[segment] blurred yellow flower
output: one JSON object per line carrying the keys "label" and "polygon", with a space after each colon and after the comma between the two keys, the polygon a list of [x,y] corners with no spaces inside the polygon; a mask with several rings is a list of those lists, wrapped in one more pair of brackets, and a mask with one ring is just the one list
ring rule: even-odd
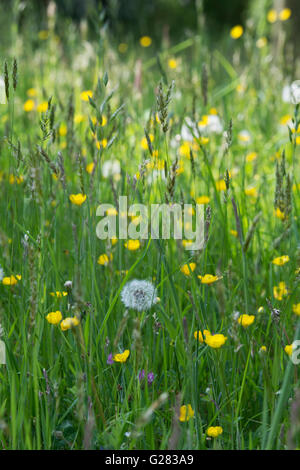
{"label": "blurred yellow flower", "polygon": [[286,345],[284,349],[285,352],[290,356],[292,356],[293,350],[293,346],[292,344],[290,345]]}
{"label": "blurred yellow flower", "polygon": [[13,286],[17,284],[20,279],[21,281],[21,275],[15,275],[17,276],[12,275],[8,277],[4,277],[2,280],[3,285],[8,286]]}
{"label": "blurred yellow flower", "polygon": [[286,8],[282,9],[279,13],[279,19],[280,21],[284,21],[288,20],[291,16],[291,14],[292,12],[290,8]]}
{"label": "blurred yellow flower", "polygon": [[250,152],[250,153],[246,155],[246,162],[251,162],[255,160],[256,160],[257,156],[258,156],[256,152]]}
{"label": "blurred yellow flower", "polygon": [[288,295],[288,290],[284,281],[280,281],[278,286],[274,286],[273,288],[273,292],[274,298],[280,301],[282,300],[284,296]]}
{"label": "blurred yellow flower", "polygon": [[288,255],[283,255],[283,256],[275,258],[272,261],[272,263],[276,265],[281,266],[287,263],[290,259]]}
{"label": "blurred yellow flower", "polygon": [[78,326],[80,322],[78,318],[75,316],[73,317],[68,317],[63,320],[60,325],[62,331],[65,331],[73,327]]}
{"label": "blurred yellow flower", "polygon": [[249,188],[245,188],[245,194],[248,196],[253,197],[257,197],[258,193],[257,194],[257,189],[254,187],[247,187]]}
{"label": "blurred yellow flower", "polygon": [[103,266],[107,266],[110,260],[112,260],[112,255],[111,253],[110,257],[106,254],[101,254],[98,259],[97,262],[98,264]]}
{"label": "blurred yellow flower", "polygon": [[86,199],[86,195],[79,193],[77,194],[72,194],[69,196],[70,202],[74,204],[80,206],[84,203]]}
{"label": "blurred yellow flower", "polygon": [[140,248],[141,245],[139,240],[137,239],[135,240],[129,240],[123,245],[130,251],[134,251]]}
{"label": "blurred yellow flower", "polygon": [[196,268],[196,263],[192,263],[194,262],[187,264],[184,265],[180,268],[181,272],[187,276],[189,276]]}
{"label": "blurred yellow flower", "polygon": [[50,295],[53,297],[60,298],[64,297],[68,295],[68,293],[64,291],[56,291],[54,292],[50,292]]}
{"label": "blurred yellow flower", "polygon": [[46,112],[48,109],[48,102],[46,101],[44,101],[40,103],[37,107],[37,111],[43,113],[41,112]]}
{"label": "blurred yellow flower", "polygon": [[151,37],[147,36],[144,36],[140,38],[140,42],[139,40],[141,46],[147,48],[145,47],[149,47],[152,43],[152,41]]}
{"label": "blurred yellow flower", "polygon": [[37,90],[34,88],[29,88],[27,91],[27,96],[29,96],[31,98],[36,96],[37,94]]}
{"label": "blurred yellow flower", "polygon": [[31,99],[29,99],[24,103],[23,108],[25,112],[29,112],[33,110],[35,106],[35,102]]}
{"label": "blurred yellow flower", "polygon": [[277,20],[278,16],[276,10],[272,9],[270,9],[267,14],[267,18],[268,22],[273,23],[275,23]]}
{"label": "blurred yellow flower", "polygon": [[60,322],[62,319],[62,315],[60,311],[54,311],[56,312],[51,312],[46,316],[46,320],[51,324],[55,324],[53,325],[60,323]]}
{"label": "blurred yellow flower", "polygon": [[178,64],[177,63],[176,59],[172,58],[171,57],[168,61],[168,67],[171,69],[176,69]]}
{"label": "blurred yellow flower", "polygon": [[196,203],[200,205],[204,204],[208,204],[210,201],[210,197],[203,195],[204,196],[200,196],[196,198]]}
{"label": "blurred yellow flower", "polygon": [[191,406],[191,404],[187,404],[189,405],[184,405],[180,407],[180,412],[179,419],[182,423],[183,422],[189,421],[189,419],[193,418],[195,413]]}
{"label": "blurred yellow flower", "polygon": [[94,165],[95,166],[93,162],[89,163],[86,167],[86,169],[87,173],[92,174],[94,169]]}
{"label": "blurred yellow flower", "polygon": [[221,179],[221,180],[216,181],[216,187],[217,191],[225,191],[226,189],[226,184],[224,180],[225,179]]}
{"label": "blurred yellow flower", "polygon": [[63,137],[67,135],[67,125],[64,123],[62,123],[59,128],[59,135]]}
{"label": "blurred yellow flower", "polygon": [[89,101],[89,97],[92,98],[93,94],[94,93],[90,90],[85,90],[87,91],[82,91],[80,94],[80,99],[83,101]]}
{"label": "blurred yellow flower", "polygon": [[292,307],[293,313],[294,313],[299,316],[300,316],[300,303],[296,304],[295,303]]}
{"label": "blurred yellow flower", "polygon": [[244,31],[242,26],[240,25],[235,25],[230,31],[230,35],[233,39],[237,39],[241,37],[243,35],[243,31]]}

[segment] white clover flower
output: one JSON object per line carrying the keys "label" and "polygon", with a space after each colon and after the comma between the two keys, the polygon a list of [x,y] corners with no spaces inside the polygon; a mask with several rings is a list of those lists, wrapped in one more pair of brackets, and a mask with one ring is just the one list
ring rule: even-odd
{"label": "white clover flower", "polygon": [[102,166],[102,174],[104,178],[109,178],[107,177],[112,176],[117,175],[121,173],[121,169],[120,162],[117,160],[109,160],[105,162],[104,162]]}
{"label": "white clover flower", "polygon": [[158,301],[157,296],[157,291],[155,286],[151,282],[144,280],[139,280],[135,279],[125,284],[121,293],[121,299],[126,308],[130,308],[134,310],[141,311],[145,311],[150,309]]}
{"label": "white clover flower", "polygon": [[208,135],[213,133],[220,134],[223,132],[223,125],[219,116],[214,114],[210,114],[206,116],[205,115],[205,120],[202,122],[201,120],[198,124],[198,126],[202,134],[208,134]]}
{"label": "white clover flower", "polygon": [[296,80],[290,85],[285,85],[282,91],[282,100],[287,103],[296,104],[300,103],[300,80]]}
{"label": "white clover flower", "polygon": [[186,117],[185,120],[184,124],[182,125],[181,132],[181,136],[183,140],[192,142],[194,139],[194,137],[193,132],[196,136],[198,135],[197,130],[195,125],[189,117]]}

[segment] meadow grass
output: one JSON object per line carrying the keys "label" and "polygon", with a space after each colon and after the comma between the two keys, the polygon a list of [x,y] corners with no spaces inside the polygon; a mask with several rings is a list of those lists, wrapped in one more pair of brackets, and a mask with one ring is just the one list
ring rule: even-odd
{"label": "meadow grass", "polygon": [[[84,25],[78,30],[66,21],[61,38],[55,28],[55,15],[50,12],[46,31],[18,32],[16,17],[11,17],[6,27],[7,35],[1,49],[5,103],[0,105],[0,267],[0,308],[1,340],[5,344],[6,364],[0,365],[0,448],[5,449],[278,449],[299,448],[299,366],[292,363],[287,345],[300,338],[299,249],[299,106],[282,100],[282,89],[297,77],[287,52],[288,21],[267,22],[267,2],[256,2],[242,36],[234,39],[229,33],[215,45],[206,34],[197,34],[175,45],[163,41],[160,48],[144,47],[127,37],[116,43],[98,17],[99,38],[88,42]],[[96,237],[98,204],[111,202],[117,210],[118,196],[126,195],[130,203],[195,203],[205,201],[205,243],[203,249],[191,253],[180,240],[141,240],[138,250],[130,250],[123,240],[103,241]],[[147,311],[127,310],[119,298],[125,284],[132,279],[146,279],[156,285],[159,301]],[[225,344],[218,348],[211,346],[203,330],[226,336]],[[47,315],[57,311],[76,322],[50,324]],[[131,353],[123,363],[108,358],[127,350]],[[218,277],[210,285],[200,281],[207,273]],[[73,194],[86,195],[78,205],[69,198]],[[214,438],[210,427],[221,429],[223,433]],[[243,327],[243,315],[255,316]],[[189,263],[195,263],[195,269],[180,270]],[[155,378],[148,383],[147,374],[152,372]],[[218,128],[208,127],[211,118]]]}

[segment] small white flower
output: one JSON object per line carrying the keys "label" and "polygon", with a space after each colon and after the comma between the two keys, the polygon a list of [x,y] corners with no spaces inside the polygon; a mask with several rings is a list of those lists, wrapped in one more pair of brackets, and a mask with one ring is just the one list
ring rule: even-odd
{"label": "small white flower", "polygon": [[64,283],[64,287],[67,289],[72,289],[72,281],[69,280]]}
{"label": "small white flower", "polygon": [[2,281],[4,276],[4,272],[1,266],[0,267],[0,283]]}
{"label": "small white flower", "polygon": [[282,91],[282,100],[287,103],[296,104],[300,103],[300,80],[296,80],[290,85],[285,85]]}
{"label": "small white flower", "polygon": [[195,125],[189,117],[186,117],[185,120],[184,124],[182,125],[181,132],[181,136],[184,141],[188,141],[192,142],[194,139],[194,135],[192,134],[198,135],[197,130]]}
{"label": "small white flower", "polygon": [[121,173],[121,169],[120,162],[117,160],[109,160],[105,162],[104,162],[102,166],[102,174],[104,178],[107,178],[111,176],[117,175]]}
{"label": "small white flower", "polygon": [[135,279],[125,284],[121,293],[121,299],[126,308],[130,308],[134,310],[141,311],[145,311],[150,309],[153,305],[157,303],[157,291],[155,287],[151,282],[144,280],[139,280]]}

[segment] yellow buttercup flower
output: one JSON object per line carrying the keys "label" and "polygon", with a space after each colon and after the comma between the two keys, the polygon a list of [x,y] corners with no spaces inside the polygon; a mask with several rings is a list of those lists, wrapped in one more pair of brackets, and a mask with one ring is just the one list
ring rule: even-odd
{"label": "yellow buttercup flower", "polygon": [[201,281],[202,284],[211,284],[219,280],[220,279],[222,279],[222,276],[217,276],[209,274],[205,274],[204,276],[198,275],[198,277]]}
{"label": "yellow buttercup flower", "polygon": [[147,36],[144,36],[140,38],[140,42],[139,40],[141,46],[146,48],[150,46],[152,44],[152,40],[151,37]]}
{"label": "yellow buttercup flower", "polygon": [[278,286],[274,286],[273,288],[273,292],[274,298],[280,301],[282,300],[284,296],[288,295],[288,290],[284,281],[281,281]]}
{"label": "yellow buttercup flower", "polygon": [[25,112],[29,112],[33,110],[35,106],[35,102],[31,99],[29,99],[24,103],[23,108]]}
{"label": "yellow buttercup flower", "polygon": [[89,97],[92,98],[93,94],[94,93],[90,90],[85,90],[87,91],[82,91],[80,94],[80,99],[83,101],[89,101]]}
{"label": "yellow buttercup flower", "polygon": [[200,205],[204,204],[208,204],[210,201],[210,197],[203,195],[204,196],[200,196],[196,198],[196,203]]}
{"label": "yellow buttercup flower", "polygon": [[290,259],[288,255],[283,255],[283,256],[275,258],[272,261],[272,263],[276,265],[281,266],[287,263]]}
{"label": "yellow buttercup flower", "polygon": [[98,149],[106,148],[106,147],[108,143],[107,139],[105,138],[103,139],[100,141],[97,140],[96,143],[97,150]]}
{"label": "yellow buttercup flower", "polygon": [[290,345],[286,345],[284,349],[285,352],[290,356],[292,356],[293,350],[293,346],[292,344]]}
{"label": "yellow buttercup flower", "polygon": [[106,254],[101,254],[98,259],[97,262],[98,264],[103,266],[107,266],[110,260],[112,260],[112,255],[111,253],[110,257]]}
{"label": "yellow buttercup flower", "polygon": [[[145,150],[149,149],[148,148],[148,144],[146,136],[145,138],[144,136],[141,140],[141,147]],[[153,134],[149,134],[149,138],[152,143],[154,140],[154,136]]]}
{"label": "yellow buttercup flower", "polygon": [[268,351],[267,350],[266,346],[263,345],[262,347],[261,345],[260,352],[264,353]]}
{"label": "yellow buttercup flower", "polygon": [[65,331],[79,325],[80,322],[78,318],[76,316],[74,317],[68,317],[63,320],[60,325],[62,331]]}
{"label": "yellow buttercup flower", "polygon": [[129,240],[123,245],[130,251],[134,251],[140,248],[141,245],[139,240],[137,239],[135,240]]}
{"label": "yellow buttercup flower", "polygon": [[122,363],[126,362],[130,354],[130,352],[129,350],[125,350],[124,352],[119,354],[115,354],[113,357],[113,361],[117,362],[121,362]]}
{"label": "yellow buttercup flower", "polygon": [[8,277],[4,277],[2,280],[3,285],[9,286],[13,286],[17,284],[20,279],[21,281],[21,275],[15,275],[17,276],[12,275]]}
{"label": "yellow buttercup flower", "polygon": [[277,10],[272,9],[270,10],[269,10],[267,14],[267,18],[268,22],[273,23],[275,23],[277,21],[278,15],[276,11]]}
{"label": "yellow buttercup flower", "polygon": [[225,179],[221,179],[221,180],[216,181],[216,187],[217,191],[225,191],[226,189],[226,184],[224,180]]}
{"label": "yellow buttercup flower", "polygon": [[284,220],[285,219],[285,215],[284,212],[281,211],[280,208],[279,209],[278,206],[274,212],[275,216],[281,220]]}
{"label": "yellow buttercup flower", "polygon": [[209,330],[203,330],[203,334],[200,330],[194,332],[194,338],[200,342],[201,343],[203,343],[205,341],[205,337],[209,335],[210,335],[210,334]]}
{"label": "yellow buttercup flower", "polygon": [[212,426],[208,428],[206,432],[209,437],[217,438],[219,436],[223,433],[223,430],[221,426]]}
{"label": "yellow buttercup flower", "polygon": [[41,113],[46,112],[48,109],[48,102],[46,101],[44,101],[40,103],[37,107],[37,111]]}
{"label": "yellow buttercup flower", "polygon": [[53,297],[60,298],[64,297],[68,295],[68,293],[64,291],[56,291],[54,292],[50,292],[50,295]]}
{"label": "yellow buttercup flower", "polygon": [[295,303],[292,307],[293,313],[294,313],[299,316],[300,316],[300,303],[296,304]]}
{"label": "yellow buttercup flower", "polygon": [[245,328],[249,327],[255,320],[255,316],[253,315],[244,314],[240,315],[238,319],[238,323],[244,327]]}
{"label": "yellow buttercup flower", "polygon": [[257,189],[254,187],[247,187],[249,188],[245,188],[245,194],[248,196],[257,198],[256,197],[258,196]]}
{"label": "yellow buttercup flower", "polygon": [[92,174],[94,169],[95,164],[92,162],[90,163],[86,166],[86,169],[87,173]]}
{"label": "yellow buttercup flower", "polygon": [[257,156],[258,156],[256,152],[249,152],[251,153],[247,154],[246,158],[246,162],[251,162],[255,160],[256,160]]}
{"label": "yellow buttercup flower", "polygon": [[27,91],[27,96],[29,96],[31,98],[37,96],[37,92],[35,88],[29,88]]}
{"label": "yellow buttercup flower", "polygon": [[180,268],[181,272],[187,276],[188,276],[194,271],[196,267],[196,263],[192,263],[194,262],[187,264],[184,265]]}
{"label": "yellow buttercup flower", "polygon": [[182,423],[183,422],[189,421],[189,419],[193,418],[195,413],[191,406],[191,404],[187,404],[189,405],[184,405],[180,407],[180,412],[179,419]]}
{"label": "yellow buttercup flower", "polygon": [[177,65],[177,61],[173,58],[170,58],[168,61],[168,67],[171,69],[176,69],[178,64]]}
{"label": "yellow buttercup flower", "polygon": [[240,25],[235,25],[230,31],[230,35],[233,39],[237,39],[241,37],[243,35],[243,31],[244,31],[242,26]]}
{"label": "yellow buttercup flower", "polygon": [[238,232],[235,230],[231,229],[230,231],[231,235],[232,235],[237,238],[238,236]]}
{"label": "yellow buttercup flower", "polygon": [[84,203],[86,199],[86,195],[80,193],[78,194],[72,194],[69,196],[70,202],[74,204],[80,206]]}
{"label": "yellow buttercup flower", "polygon": [[59,135],[63,137],[67,135],[67,125],[64,123],[62,123],[59,128]]}
{"label": "yellow buttercup flower", "polygon": [[55,324],[53,325],[60,323],[60,322],[62,319],[62,315],[60,311],[54,311],[56,312],[51,312],[46,316],[46,320],[51,324]]}
{"label": "yellow buttercup flower", "polygon": [[289,19],[291,15],[292,12],[290,8],[286,8],[282,9],[279,13],[279,20],[281,21],[285,21]]}
{"label": "yellow buttercup flower", "polygon": [[286,125],[290,122],[292,118],[291,115],[287,114],[285,115],[283,115],[280,119],[280,124],[282,125]]}
{"label": "yellow buttercup flower", "polygon": [[212,348],[217,349],[223,346],[228,338],[223,335],[224,334],[216,334],[212,335],[210,334],[206,334],[205,341],[205,342],[208,346]]}

